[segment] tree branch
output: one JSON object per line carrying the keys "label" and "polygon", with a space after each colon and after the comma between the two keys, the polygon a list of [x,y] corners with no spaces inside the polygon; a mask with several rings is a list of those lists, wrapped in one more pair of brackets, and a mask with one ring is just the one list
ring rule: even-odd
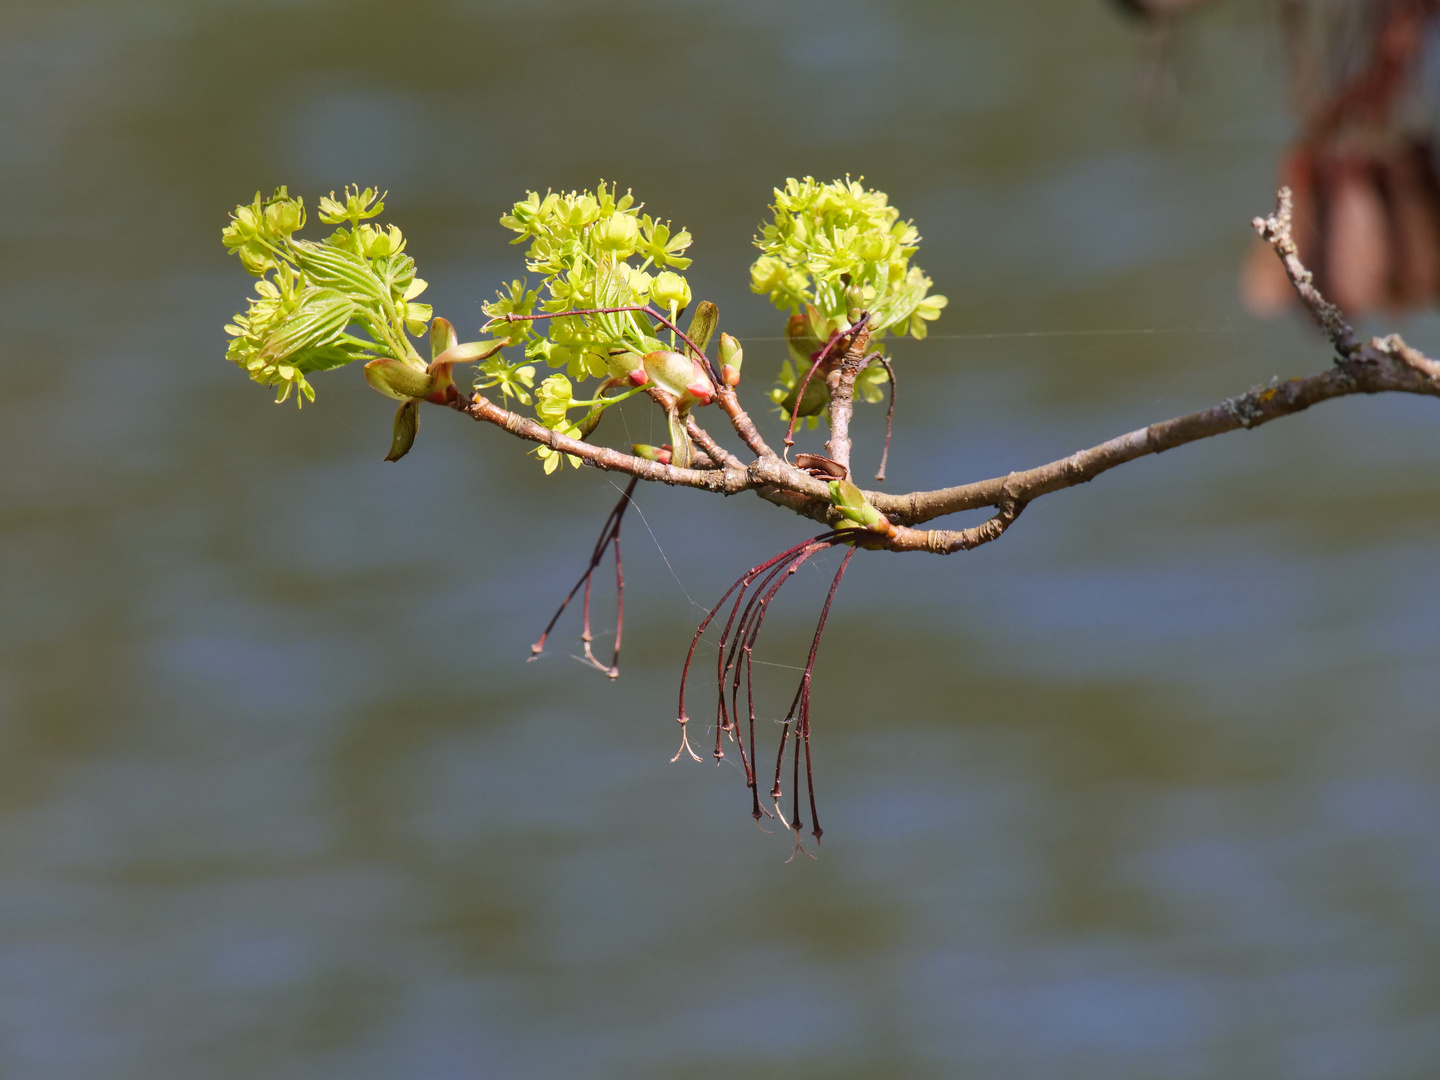
{"label": "tree branch", "polygon": [[454,402],[452,407],[476,420],[491,423],[516,436],[580,458],[592,466],[609,471],[618,471],[647,480],[732,494],[756,486],[745,467],[703,470],[664,465],[615,450],[574,439],[543,426],[535,421],[494,404],[477,392],[469,399]]}
{"label": "tree branch", "polygon": [[[622,472],[646,480],[713,491],[728,495],[754,489],[779,489],[797,499],[822,502],[827,509],[830,505],[828,487],[771,454],[746,465],[707,469],[682,468],[658,463],[616,450],[571,438],[493,403],[477,392],[469,400],[460,399],[450,403],[451,407],[475,420],[490,423],[516,436],[580,458],[587,464],[604,470]],[[716,448],[727,457],[734,458],[716,444]]]}
{"label": "tree branch", "polygon": [[[1360,344],[1339,310],[1315,288],[1310,271],[1300,262],[1290,230],[1290,191],[1280,189],[1276,214],[1254,220],[1256,230],[1273,245],[1300,297],[1334,345],[1339,358],[1328,371],[1252,389],[1209,408],[1144,427],[1041,467],[956,487],[899,496],[867,491],[867,499],[898,526],[912,526],[950,513],[987,506],[1004,507],[1009,500],[1022,505],[1048,493],[1081,484],[1127,461],[1241,428],[1250,428],[1302,411],[1321,402],[1358,393],[1406,392],[1440,397],[1440,364],[1407,345],[1397,334]],[[905,540],[905,550],[963,550],[982,534],[973,529],[939,536],[966,539]],[[1001,535],[1008,521],[993,534],[986,532],[982,543]]]}
{"label": "tree branch", "polygon": [[[866,491],[871,503],[898,525],[915,525],[947,514],[987,506],[1000,506],[1007,496],[1023,502],[1092,480],[1102,473],[1131,460],[1241,428],[1253,428],[1337,397],[1395,391],[1440,397],[1440,382],[1400,356],[1398,350],[1378,352],[1382,339],[1365,348],[1360,359],[1341,361],[1331,370],[1251,390],[1209,408],[1141,428],[1037,468],[951,488],[900,495]],[[1435,361],[1420,357],[1425,365],[1435,365]]]}
{"label": "tree branch", "polygon": [[[836,368],[827,378],[830,395],[829,412],[830,436],[826,444],[826,455],[842,466],[849,476],[852,443],[849,434],[849,423],[853,414],[855,381],[872,357],[866,356],[870,335],[867,323],[863,319],[861,324],[854,329],[846,353]],[[803,394],[803,390],[796,400],[797,411]]]}
{"label": "tree branch", "polygon": [[[1028,504],[1043,495],[1085,483],[1126,462],[1241,428],[1250,429],[1332,399],[1358,394],[1401,392],[1440,397],[1440,365],[1392,334],[1361,343],[1339,309],[1321,295],[1309,270],[1301,263],[1291,232],[1291,194],[1282,187],[1275,214],[1254,220],[1255,229],[1273,246],[1299,296],[1333,345],[1338,358],[1329,370],[1256,387],[1211,407],[1140,428],[1039,467],[949,488],[899,495],[867,490],[865,496],[895,527],[890,535],[857,535],[853,542],[868,547],[946,554],[970,549],[1000,538]],[[451,403],[458,410],[519,437],[577,457],[594,466],[647,480],[729,494],[752,490],[766,500],[833,527],[841,522],[825,484],[775,455],[740,406],[732,388],[717,383],[717,400],[755,457],[748,465],[716,443],[692,417],[686,426],[711,468],[678,468],[570,438],[490,402],[481,395]],[[857,334],[843,362],[832,373],[829,457],[849,467],[848,421],[853,404],[853,379],[865,365],[863,334]],[[941,516],[990,505],[997,510],[985,523],[961,531],[920,530],[913,527]]]}
{"label": "tree branch", "polygon": [[745,465],[740,459],[718,444],[699,424],[691,413],[685,417],[686,430],[692,440],[704,453],[710,461],[727,467],[743,469]]}
{"label": "tree branch", "polygon": [[1314,284],[1312,272],[1301,262],[1292,232],[1293,214],[1293,201],[1291,189],[1283,185],[1278,192],[1276,213],[1265,217],[1255,217],[1251,223],[1259,235],[1270,244],[1280,258],[1290,281],[1305,306],[1330,340],[1341,358],[1349,358],[1358,353],[1361,346],[1353,330],[1337,307],[1324,298]]}

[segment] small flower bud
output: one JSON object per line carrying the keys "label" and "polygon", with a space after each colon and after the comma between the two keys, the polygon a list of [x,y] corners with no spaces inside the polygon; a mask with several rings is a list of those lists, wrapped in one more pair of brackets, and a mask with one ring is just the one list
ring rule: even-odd
{"label": "small flower bud", "polygon": [[243,266],[251,275],[260,276],[276,265],[274,258],[265,247],[256,241],[237,249]]}
{"label": "small flower bud", "polygon": [[303,204],[300,200],[287,198],[282,190],[265,208],[264,214],[266,227],[270,232],[283,236],[289,236],[302,227],[306,221]]}
{"label": "small flower bud", "polygon": [[689,305],[691,298],[691,290],[685,278],[671,271],[662,271],[655,278],[651,285],[651,297],[665,309],[683,309]]}
{"label": "small flower bud", "polygon": [[622,258],[634,252],[639,239],[639,223],[635,217],[624,213],[614,213],[608,218],[594,225],[593,235],[597,246],[601,251],[610,251]]}

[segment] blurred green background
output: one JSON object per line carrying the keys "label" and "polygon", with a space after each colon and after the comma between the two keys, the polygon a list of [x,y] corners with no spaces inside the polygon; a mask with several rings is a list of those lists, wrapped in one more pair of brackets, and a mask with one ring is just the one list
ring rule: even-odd
{"label": "blurred green background", "polygon": [[[281,182],[313,199],[350,181],[384,186],[438,311],[472,337],[483,301],[522,267],[495,219],[524,191],[615,180],[695,234],[690,281],[747,344],[745,400],[762,415],[781,319],[746,287],[751,238],[774,186],[790,175],[864,175],[922,229],[921,264],[952,301],[929,341],[895,345],[901,388],[889,489],[932,487],[1035,465],[1127,430],[1326,363],[1328,350],[1299,319],[1259,324],[1239,308],[1235,276],[1288,134],[1277,41],[1258,10],[1216,10],[1183,36],[1176,103],[1149,122],[1136,96],[1138,37],[1102,0],[703,2],[48,1],[0,6],[0,172],[4,237],[0,417],[0,1076],[23,1078],[987,1078],[1419,1080],[1440,1062],[1439,414],[1433,400],[1350,399],[1274,425],[1142,461],[1034,505],[1002,543],[952,558],[857,556],[831,618],[813,704],[823,858],[784,865],[790,841],[756,832],[737,770],[675,763],[674,689],[688,634],[732,578],[814,528],[757,500],[645,488],[626,527],[627,644],[617,684],[573,662],[577,624],[564,622],[543,662],[524,664],[529,645],[581,567],[617,485],[591,469],[552,478],[503,434],[433,409],[409,458],[384,465],[392,408],[351,369],[317,377],[314,408],[279,407],[224,360],[223,325],[251,284],[218,243],[227,208]],[[766,626],[766,660],[799,664],[829,573],[820,565],[785,593]],[[660,438],[651,412],[629,408],[608,438]],[[1434,350],[1440,325],[1430,317],[1383,324]],[[880,408],[860,422],[857,460],[878,454]],[[796,672],[777,666],[769,698],[781,710]]]}

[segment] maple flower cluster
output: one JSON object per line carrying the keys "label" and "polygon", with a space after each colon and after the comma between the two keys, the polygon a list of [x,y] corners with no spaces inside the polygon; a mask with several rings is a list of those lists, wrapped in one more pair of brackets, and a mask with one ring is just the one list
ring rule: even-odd
{"label": "maple flower cluster", "polygon": [[[649,392],[666,412],[673,443],[657,452],[682,465],[691,457],[684,424],[690,408],[709,404],[718,391],[705,364],[676,340],[688,336],[703,351],[719,320],[713,304],[698,304],[687,335],[677,334],[679,320],[691,305],[689,232],[643,212],[631,193],[601,180],[594,190],[528,194],[499,220],[525,248],[525,268],[540,280],[514,279],[485,306],[484,340],[459,344],[452,326],[416,300],[425,290],[399,229],[373,221],[385,208],[383,193],[355,186],[319,199],[318,217],[336,230],[319,242],[297,238],[307,219],[304,203],[281,186],[272,197],[236,207],[221,239],[259,281],[246,309],[225,328],[231,339],[226,355],[256,381],[276,388],[278,400],[315,398],[308,376],[360,360],[372,387],[399,401],[391,454],[402,457],[414,440],[420,402],[452,403],[460,397],[451,377],[455,364],[477,364],[475,386],[532,407],[541,425],[576,439],[588,438],[605,410],[639,392]],[[920,235],[880,193],[849,179],[822,184],[809,177],[776,188],[771,220],[760,227],[751,285],[789,315],[785,333],[789,354],[771,396],[785,416],[796,409],[815,426],[827,398],[824,380],[813,380],[803,402],[794,401],[798,381],[865,310],[872,343],[893,329],[921,339],[947,299],[930,293],[931,280],[910,262]],[[727,387],[739,384],[740,343],[721,334],[720,381]],[[874,365],[860,375],[855,387],[864,400],[879,401],[887,373]],[[565,456],[546,445],[534,451],[551,473]],[[410,339],[428,334],[432,358],[427,365]],[[600,380],[590,396],[576,396],[579,383]],[[538,364],[557,369],[536,386]],[[521,354],[507,362],[503,349]]]}

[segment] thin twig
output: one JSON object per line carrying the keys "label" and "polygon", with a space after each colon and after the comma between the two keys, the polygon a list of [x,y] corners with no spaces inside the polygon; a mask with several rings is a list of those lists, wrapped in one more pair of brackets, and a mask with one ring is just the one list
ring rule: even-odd
{"label": "thin twig", "polygon": [[1280,258],[1291,283],[1301,300],[1331,341],[1340,357],[1346,359],[1354,357],[1362,347],[1352,328],[1344,318],[1339,308],[1328,301],[1314,284],[1313,274],[1301,261],[1292,232],[1293,216],[1293,199],[1290,187],[1281,187],[1278,192],[1276,213],[1268,216],[1253,218],[1252,225],[1263,239],[1270,243]]}
{"label": "thin twig", "polygon": [[[532,645],[529,660],[533,660],[543,653],[545,642],[576,593],[583,587],[582,641],[584,645],[584,658],[592,666],[614,679],[619,675],[618,663],[623,632],[624,609],[623,605],[624,583],[620,549],[620,533],[625,511],[633,500],[632,495],[640,477],[633,477],[622,495],[605,520],[585,571],[561,603],[537,641]],[[616,564],[617,612],[614,652],[611,666],[607,667],[599,662],[593,654],[590,615],[591,586],[594,574],[606,548],[613,545]]]}
{"label": "thin twig", "polygon": [[885,356],[877,354],[874,361],[881,364],[886,372],[890,391],[886,417],[886,433],[882,458],[875,478],[876,482],[884,482],[892,434],[896,392],[896,380],[891,362]]}

